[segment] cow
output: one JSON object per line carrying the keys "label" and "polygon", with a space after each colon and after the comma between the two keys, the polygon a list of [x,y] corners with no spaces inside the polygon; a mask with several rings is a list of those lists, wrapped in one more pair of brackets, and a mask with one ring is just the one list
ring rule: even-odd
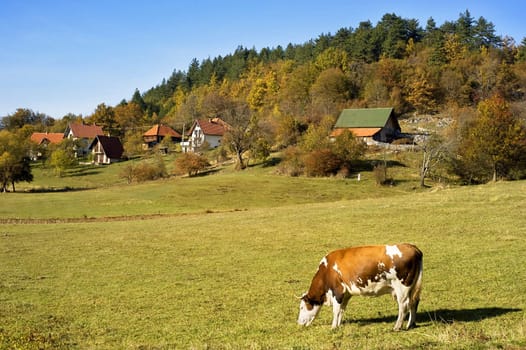
{"label": "cow", "polygon": [[394,327],[395,332],[400,330],[408,313],[410,314],[405,329],[414,328],[421,289],[423,269],[423,254],[417,247],[411,244],[399,244],[395,245],[381,245],[353,247],[333,251],[323,257],[312,280],[309,290],[301,296],[298,324],[307,326],[311,324],[320,310],[323,304],[333,305],[332,329],[341,325],[343,313],[351,297],[355,295],[376,296],[391,293],[398,304],[398,317]]}

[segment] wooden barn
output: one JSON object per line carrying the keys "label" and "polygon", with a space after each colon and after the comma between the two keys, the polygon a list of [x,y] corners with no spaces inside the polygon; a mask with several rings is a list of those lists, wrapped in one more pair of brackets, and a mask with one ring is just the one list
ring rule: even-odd
{"label": "wooden barn", "polygon": [[331,137],[336,137],[341,134],[344,130],[348,130],[352,132],[354,136],[362,138],[369,144],[377,142],[388,143],[399,137],[401,133],[401,129],[397,118],[393,111],[393,108],[364,108],[362,109],[344,109],[340,114],[331,133]]}
{"label": "wooden barn", "polygon": [[162,124],[156,124],[151,128],[143,134],[144,149],[149,149],[160,143],[163,139],[167,137],[171,138],[171,142],[180,142],[182,138],[181,134],[174,130],[170,127]]}

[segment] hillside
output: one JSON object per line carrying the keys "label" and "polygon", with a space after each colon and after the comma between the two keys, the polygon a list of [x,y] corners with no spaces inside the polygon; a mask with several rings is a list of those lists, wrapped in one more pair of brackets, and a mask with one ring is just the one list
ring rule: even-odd
{"label": "hillside", "polygon": [[[395,186],[377,186],[372,170],[364,170],[359,178],[321,178],[291,177],[276,174],[276,167],[263,164],[252,166],[241,172],[233,171],[230,164],[214,168],[210,173],[191,178],[173,176],[166,179],[129,185],[117,175],[127,163],[117,163],[109,166],[81,166],[60,178],[56,177],[50,169],[39,168],[35,169],[35,180],[29,184],[23,183],[18,186],[18,192],[7,195],[2,199],[4,204],[0,210],[0,217],[8,219],[46,219],[61,218],[65,219],[102,218],[151,215],[178,215],[211,212],[232,211],[286,206],[304,203],[314,203],[374,197],[387,197],[419,191],[416,175],[411,181],[411,170],[405,166],[395,165],[388,171],[400,182]],[[166,157],[165,161],[169,170],[173,165],[173,157]],[[38,204],[47,203],[43,207]]]}

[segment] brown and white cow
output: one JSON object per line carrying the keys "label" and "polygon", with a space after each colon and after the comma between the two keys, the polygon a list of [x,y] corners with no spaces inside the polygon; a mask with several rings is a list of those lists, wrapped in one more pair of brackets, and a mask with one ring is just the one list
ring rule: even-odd
{"label": "brown and white cow", "polygon": [[333,314],[332,327],[335,328],[341,325],[343,313],[352,295],[376,296],[391,293],[398,303],[398,317],[393,330],[400,330],[404,320],[409,312],[409,317],[406,327],[408,329],[414,326],[420,296],[423,268],[423,254],[416,246],[409,244],[398,244],[396,245],[384,245],[353,247],[334,251],[325,256],[321,261],[308,291],[301,297],[298,324],[307,326],[311,324],[324,303],[333,305]]}

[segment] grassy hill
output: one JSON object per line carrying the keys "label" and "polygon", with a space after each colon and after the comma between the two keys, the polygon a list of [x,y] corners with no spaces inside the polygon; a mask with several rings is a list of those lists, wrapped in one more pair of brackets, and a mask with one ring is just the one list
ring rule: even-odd
{"label": "grassy hill", "polygon": [[[351,178],[320,178],[292,177],[276,175],[276,167],[260,164],[249,168],[242,172],[233,171],[231,165],[215,167],[211,173],[191,178],[173,176],[162,180],[129,185],[118,175],[127,162],[113,164],[109,166],[80,166],[71,170],[63,178],[56,177],[51,170],[36,166],[34,170],[35,180],[28,184],[24,183],[17,185],[17,192],[3,196],[2,201],[5,205],[0,208],[0,218],[9,219],[38,219],[103,218],[142,215],[175,215],[202,212],[241,210],[260,207],[276,207],[288,205],[324,202],[374,197],[386,197],[419,191],[416,175],[417,171],[394,160],[394,166],[389,169],[389,173],[397,182],[397,186],[378,186],[371,170],[361,171],[360,182],[355,175]],[[174,157],[166,157],[165,162],[169,172],[174,161]]]}
{"label": "grassy hill", "polygon": [[[362,180],[333,178],[327,179],[291,178],[275,175],[271,168],[253,167],[240,174],[224,169],[208,177],[176,178],[135,185],[119,183],[97,185],[82,191],[80,183],[67,185],[80,190],[65,192],[11,193],[2,196],[0,242],[0,348],[83,348],[136,349],[206,348],[299,349],[501,348],[517,349],[526,347],[526,304],[524,271],[526,240],[526,182],[503,182],[474,187],[418,189],[409,176],[409,167],[392,168],[394,178],[401,179],[395,187],[377,187],[371,173],[364,172]],[[331,311],[324,309],[310,328],[296,326],[299,301],[294,297],[307,290],[320,258],[330,250],[355,244],[414,242],[424,251],[424,289],[418,315],[419,328],[397,333],[391,331],[396,317],[396,303],[388,297],[352,298],[340,329],[330,330]],[[118,172],[118,167],[94,168],[76,180],[86,183],[103,172]],[[32,219],[10,224],[8,218]],[[38,181],[32,184],[50,188],[51,184]]]}

